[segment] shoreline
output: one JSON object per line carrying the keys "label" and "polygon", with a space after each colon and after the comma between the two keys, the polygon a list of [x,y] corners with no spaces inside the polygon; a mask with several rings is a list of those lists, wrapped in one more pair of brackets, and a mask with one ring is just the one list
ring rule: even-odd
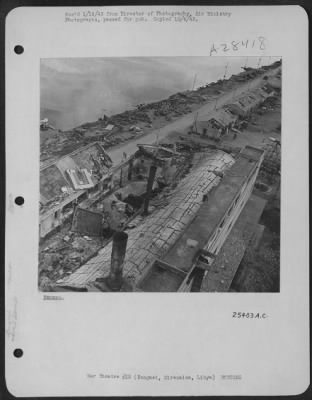
{"label": "shoreline", "polygon": [[[241,94],[244,87],[253,85],[263,75],[272,73],[281,63],[276,62],[258,69],[251,68],[245,69],[240,73],[232,76],[228,79],[219,80],[199,87],[195,90],[176,93],[165,99],[155,102],[139,104],[132,110],[126,110],[110,117],[104,116],[96,121],[84,123],[70,130],[41,131],[40,158],[42,168],[57,159],[83,146],[96,141],[101,142],[108,153],[116,153],[119,149],[123,148],[136,141],[147,137],[150,144],[157,140],[157,134],[161,135],[167,132],[170,127],[180,129],[183,124],[176,122],[188,120],[197,113],[204,111],[209,112],[212,104],[217,103],[219,108]],[[110,124],[114,127],[112,132],[105,130]],[[133,126],[138,133],[132,131]],[[152,142],[150,135],[154,135]]]}

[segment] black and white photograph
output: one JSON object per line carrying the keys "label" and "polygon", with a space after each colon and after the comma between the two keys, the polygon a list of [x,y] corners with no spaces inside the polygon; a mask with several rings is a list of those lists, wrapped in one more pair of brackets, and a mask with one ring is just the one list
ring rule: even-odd
{"label": "black and white photograph", "polygon": [[40,63],[40,177],[38,286],[41,292],[226,292],[280,292],[280,200],[282,127],[281,122],[281,98],[282,58],[274,56],[251,57],[190,57],[175,57],[41,58]]}
{"label": "black and white photograph", "polygon": [[5,57],[5,163],[6,185],[5,234],[5,377],[8,391],[18,398],[86,397],[293,396],[305,392],[310,384],[309,355],[309,118],[308,17],[301,6],[232,6],[206,5],[104,6],[17,7],[6,16]]}

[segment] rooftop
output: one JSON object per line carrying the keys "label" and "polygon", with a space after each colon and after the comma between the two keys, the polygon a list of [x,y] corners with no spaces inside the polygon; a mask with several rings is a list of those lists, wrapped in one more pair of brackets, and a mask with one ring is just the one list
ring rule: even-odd
{"label": "rooftop", "polygon": [[230,124],[232,122],[236,121],[237,117],[230,112],[225,109],[218,109],[212,114],[212,118],[216,119],[219,122],[223,125],[225,126]]}

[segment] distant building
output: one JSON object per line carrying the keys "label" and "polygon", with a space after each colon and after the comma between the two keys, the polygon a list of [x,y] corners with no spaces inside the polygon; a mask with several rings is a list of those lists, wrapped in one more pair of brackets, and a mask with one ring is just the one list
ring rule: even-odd
{"label": "distant building", "polygon": [[220,109],[209,115],[209,117],[202,117],[198,120],[194,121],[193,129],[202,136],[206,136],[212,138],[218,138],[225,134],[228,134],[231,128],[235,126],[236,121],[238,117],[234,114],[229,111],[230,110]]}
{"label": "distant building", "polygon": [[261,89],[256,89],[251,92],[245,93],[241,96],[234,102],[226,105],[225,109],[229,110],[231,113],[236,115],[242,118],[248,118],[251,113],[269,97],[275,93],[273,92],[268,93]]}

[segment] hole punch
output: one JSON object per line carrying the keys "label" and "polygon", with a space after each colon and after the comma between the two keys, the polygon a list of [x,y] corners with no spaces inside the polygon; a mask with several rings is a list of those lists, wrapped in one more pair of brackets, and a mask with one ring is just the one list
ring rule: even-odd
{"label": "hole punch", "polygon": [[21,358],[23,355],[23,350],[18,348],[14,350],[13,355],[17,358]]}
{"label": "hole punch", "polygon": [[15,204],[19,206],[23,205],[24,203],[24,198],[21,196],[17,196],[15,199]]}
{"label": "hole punch", "polygon": [[19,45],[16,45],[14,48],[14,52],[19,55],[23,53],[24,51],[24,50],[23,46]]}

